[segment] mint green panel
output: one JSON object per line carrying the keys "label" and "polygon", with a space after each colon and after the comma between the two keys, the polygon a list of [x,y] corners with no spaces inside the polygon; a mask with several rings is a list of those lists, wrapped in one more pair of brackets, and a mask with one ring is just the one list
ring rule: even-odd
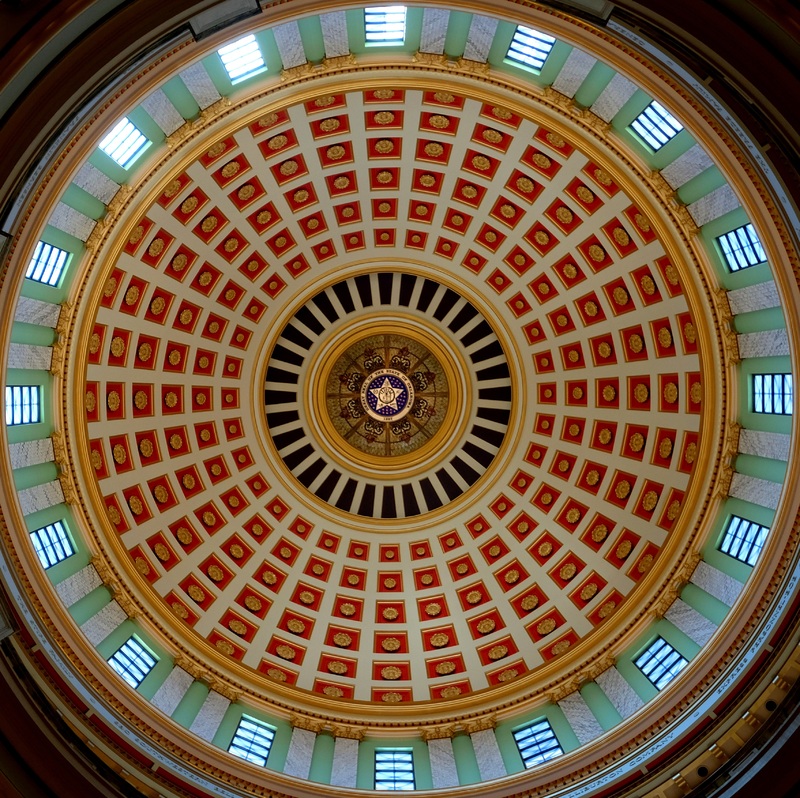
{"label": "mint green panel", "polygon": [[199,712],[209,693],[209,687],[205,683],[198,681],[194,681],[190,686],[186,693],[181,700],[172,716],[175,721],[184,727],[189,728]]}
{"label": "mint green panel", "polygon": [[15,486],[18,491],[38,485],[44,484],[53,481],[57,479],[59,472],[54,462],[49,463],[43,463],[15,469],[13,473]]}
{"label": "mint green panel", "polygon": [[407,7],[405,41],[402,49],[412,52],[418,51],[421,39],[422,26],[424,9],[419,7]]}
{"label": "mint green panel", "polygon": [[460,785],[479,783],[481,779],[472,741],[469,735],[465,734],[458,734],[453,737],[452,742],[457,773]]}
{"label": "mint green panel", "polygon": [[107,660],[133,635],[137,635],[142,643],[150,647],[147,640],[140,633],[139,627],[131,620],[127,619],[95,647],[101,657]]}
{"label": "mint green panel", "polygon": [[15,321],[12,326],[11,335],[11,341],[17,343],[30,344],[40,346],[51,346],[57,341],[57,336],[55,332],[52,328],[30,323]]}
{"label": "mint green panel", "polygon": [[451,11],[449,17],[447,31],[444,46],[444,53],[449,57],[455,59],[461,57],[464,51],[473,15],[469,13],[458,11]]}
{"label": "mint green panel", "polygon": [[687,182],[678,190],[677,195],[681,202],[687,205],[692,203],[698,200],[727,183],[726,179],[720,170],[715,166],[711,166]]}
{"label": "mint green panel", "polygon": [[91,164],[108,177],[120,184],[126,183],[127,178],[127,171],[114,161],[101,150],[95,149],[88,159]]}
{"label": "mint green panel", "polygon": [[309,779],[313,781],[326,784],[330,784],[335,746],[335,738],[331,735],[327,733],[319,733],[316,737],[309,774]]}
{"label": "mint green panel", "polygon": [[768,330],[780,329],[785,328],[785,317],[782,308],[776,307],[738,314],[733,319],[736,332],[740,334]]}
{"label": "mint green panel", "polygon": [[86,191],[75,184],[71,182],[67,187],[60,198],[63,203],[94,220],[100,219],[105,215],[106,207],[100,200],[90,194]]}
{"label": "mint green panel", "polygon": [[611,80],[616,73],[613,68],[603,63],[598,61],[592,67],[573,98],[575,103],[580,107],[586,108],[591,106],[596,100]]}
{"label": "mint green panel", "polygon": [[[233,86],[221,59],[217,53],[214,53],[201,60],[212,82],[220,95],[224,97],[230,95],[233,91]],[[261,38],[256,33],[256,35],[257,40]],[[262,46],[262,54],[264,54],[263,45],[259,45]]]}
{"label": "mint green panel", "polygon": [[[731,609],[718,599],[707,593],[696,585],[689,583],[683,589],[680,596],[683,601],[718,626],[722,624]],[[750,567],[731,558],[726,555],[720,555],[750,571]]]}
{"label": "mint green panel", "polygon": [[68,610],[76,624],[80,626],[109,603],[111,596],[109,589],[102,585],[96,588],[73,604]]}
{"label": "mint green panel", "polygon": [[548,86],[553,83],[563,67],[569,55],[574,48],[570,45],[557,39],[552,50],[546,60],[542,68],[540,75],[540,79],[543,84]]}
{"label": "mint green panel", "polygon": [[[266,72],[270,74],[277,74],[282,70],[283,66],[273,32],[270,28],[255,33],[256,39],[259,44],[266,67]],[[249,85],[250,81],[254,79],[263,79],[265,72],[261,72],[232,86],[232,91],[236,91],[240,85]],[[225,77],[230,83],[226,72]]]}
{"label": "mint green panel", "polygon": [[[147,112],[141,106],[134,109],[128,114],[128,118],[147,138],[151,142],[155,145],[163,143],[166,137],[163,131]],[[131,168],[136,168],[137,160]]]}
{"label": "mint green panel", "polygon": [[167,97],[184,119],[194,119],[199,115],[200,109],[196,101],[182,80],[179,76],[175,76],[161,87]]}
{"label": "mint green panel", "polygon": [[325,51],[320,20],[318,16],[304,17],[298,21],[298,25],[301,39],[306,57],[309,62],[318,63],[322,61],[325,57]]}
{"label": "mint green panel", "polygon": [[581,695],[604,731],[612,728],[622,721],[622,717],[607,696],[596,682],[590,682],[583,686],[580,690]]}
{"label": "mint green panel", "polygon": [[772,459],[768,459],[758,456],[746,454],[737,454],[735,461],[735,471],[742,474],[782,484],[785,480],[787,465],[785,461]]}

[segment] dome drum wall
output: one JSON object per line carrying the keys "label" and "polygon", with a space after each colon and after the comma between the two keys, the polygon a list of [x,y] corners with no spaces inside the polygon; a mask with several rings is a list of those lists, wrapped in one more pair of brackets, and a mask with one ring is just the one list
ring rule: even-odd
{"label": "dome drum wall", "polygon": [[[104,573],[121,585],[117,600],[190,671],[237,698],[286,719],[294,708],[328,725],[344,719],[380,735],[489,714],[502,720],[518,718],[597,675],[667,609],[692,573],[736,454],[729,390],[731,347],[718,332],[727,323],[705,255],[657,181],[603,130],[547,96],[534,100],[475,77],[459,77],[430,68],[392,71],[393,90],[356,69],[244,99],[179,143],[114,210],[77,285],[66,336],[65,426],[74,506]],[[699,682],[689,678],[652,706],[673,720]],[[638,716],[598,742],[606,752],[634,726],[642,732],[650,721]],[[687,674],[716,662],[711,649],[699,655]],[[334,119],[348,128],[344,139],[319,123]],[[588,766],[597,747],[573,755]],[[84,645],[65,626],[66,647]],[[396,413],[395,429],[374,416]],[[348,222],[346,207],[370,223]]]}

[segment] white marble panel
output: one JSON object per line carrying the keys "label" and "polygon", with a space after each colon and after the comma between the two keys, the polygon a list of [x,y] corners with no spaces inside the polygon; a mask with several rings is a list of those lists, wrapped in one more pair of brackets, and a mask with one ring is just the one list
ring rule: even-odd
{"label": "white marble panel", "polygon": [[61,306],[56,304],[27,297],[19,297],[15,311],[15,320],[52,328],[56,328],[61,311]]}
{"label": "white marble panel", "polygon": [[54,481],[34,486],[18,491],[17,496],[23,515],[27,516],[33,513],[64,502],[64,494],[59,480]]}
{"label": "white marble panel", "polygon": [[636,85],[617,72],[592,105],[590,110],[606,122],[610,122],[623,106],[636,91]]}
{"label": "white marble panel", "polygon": [[681,599],[676,599],[665,614],[665,618],[683,632],[692,640],[700,646],[705,646],[715,631],[717,627],[714,623]]}
{"label": "white marble panel", "polygon": [[120,184],[110,178],[92,164],[86,161],[80,168],[73,181],[77,185],[91,195],[98,199],[106,205],[113,199],[120,187]]}
{"label": "white marble panel", "polygon": [[49,371],[52,361],[52,347],[15,343],[9,344],[7,367],[14,368]]}
{"label": "white marble panel", "polygon": [[558,702],[570,726],[581,744],[586,744],[602,734],[603,730],[582,695],[576,691]]}
{"label": "white marble panel", "polygon": [[277,26],[272,29],[275,37],[276,43],[284,69],[292,68],[304,64],[307,60],[300,34],[298,22],[293,20],[287,23]]}
{"label": "white marble panel", "polygon": [[661,174],[670,186],[676,190],[711,166],[713,162],[710,157],[699,144],[695,144],[662,170]]}
{"label": "white marble panel", "polygon": [[571,98],[575,95],[596,62],[595,57],[577,48],[573,48],[552,85],[553,89],[566,96]]}
{"label": "white marble panel", "polygon": [[103,584],[102,580],[94,566],[89,564],[77,572],[71,575],[57,584],[56,589],[59,596],[66,607],[70,607],[82,598]]}
{"label": "white marble panel", "polygon": [[152,699],[152,703],[165,714],[171,716],[195,679],[190,674],[181,668],[176,666],[158,689]]}
{"label": "white marble panel", "polygon": [[729,185],[725,184],[689,205],[688,210],[696,224],[701,227],[710,222],[739,207],[740,203],[733,190]]}
{"label": "white marble panel", "polygon": [[766,282],[748,286],[728,292],[728,298],[731,309],[732,315],[776,307],[780,306],[780,302],[776,285],[772,280]]}
{"label": "white marble panel", "polygon": [[459,786],[459,782],[452,739],[447,738],[429,740],[428,745],[434,789],[440,789]]}
{"label": "white marble panel", "polygon": [[202,62],[197,62],[180,73],[180,77],[183,82],[201,109],[205,109],[222,98]]}
{"label": "white marble panel", "polygon": [[737,336],[740,356],[742,359],[785,355],[789,355],[789,343],[786,329],[778,329],[742,334]]}
{"label": "white marble panel", "polygon": [[487,17],[475,14],[472,19],[463,55],[465,59],[482,63],[486,62],[493,42],[494,36],[499,20],[495,18]]}
{"label": "white marble panel", "polygon": [[80,212],[61,202],[59,202],[47,222],[54,227],[75,237],[82,241],[86,241],[92,232],[97,222]]}
{"label": "white marble panel", "polygon": [[283,771],[286,774],[307,780],[310,770],[312,757],[316,738],[316,734],[312,731],[294,727]]}
{"label": "white marble panel", "polygon": [[597,677],[596,682],[603,691],[622,718],[627,718],[640,708],[644,702],[618,671],[616,667],[611,667]]}
{"label": "white marble panel", "polygon": [[332,58],[347,55],[350,51],[347,32],[346,15],[345,11],[336,11],[319,15],[326,58]]}
{"label": "white marble panel", "polygon": [[782,488],[781,484],[739,473],[733,473],[729,495],[770,509],[777,509]]}
{"label": "white marble panel", "polygon": [[26,441],[9,445],[9,450],[12,468],[20,468],[47,462],[52,462],[54,458],[53,443],[51,438],[39,439],[41,440]]}
{"label": "white marble panel", "polygon": [[482,781],[504,777],[507,773],[497,741],[494,729],[487,729],[470,734],[472,740],[480,775]]}
{"label": "white marble panel", "polygon": [[744,587],[742,583],[702,560],[695,569],[690,581],[728,606],[732,606],[738,598]]}
{"label": "white marble panel", "polygon": [[202,739],[210,742],[214,737],[231,702],[229,699],[214,691],[210,691],[190,727],[190,731]]}
{"label": "white marble panel", "polygon": [[98,612],[83,623],[80,627],[92,645],[96,646],[104,640],[128,618],[127,614],[117,602],[113,600]]}
{"label": "white marble panel", "polygon": [[183,117],[166,95],[162,89],[157,89],[142,102],[142,106],[166,135],[168,136],[183,125],[185,121]]}
{"label": "white marble panel", "polygon": [[443,54],[449,21],[450,11],[446,9],[426,7],[424,11],[420,47],[420,51],[426,53]]}
{"label": "white marble panel", "polygon": [[330,784],[334,786],[356,788],[357,772],[359,741],[355,739],[337,737],[335,741]]}
{"label": "white marble panel", "polygon": [[755,455],[771,459],[787,461],[789,456],[791,438],[789,434],[769,432],[746,429],[741,429],[739,443],[739,453]]}

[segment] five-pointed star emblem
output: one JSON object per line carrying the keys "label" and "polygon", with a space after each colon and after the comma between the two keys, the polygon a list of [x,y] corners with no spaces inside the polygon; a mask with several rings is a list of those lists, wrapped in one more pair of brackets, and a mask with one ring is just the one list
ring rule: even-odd
{"label": "five-pointed star emblem", "polygon": [[370,393],[377,399],[376,411],[380,411],[383,407],[389,407],[396,411],[400,409],[397,403],[398,396],[403,392],[404,388],[394,388],[391,383],[388,377],[384,377],[384,381],[380,386],[370,389]]}

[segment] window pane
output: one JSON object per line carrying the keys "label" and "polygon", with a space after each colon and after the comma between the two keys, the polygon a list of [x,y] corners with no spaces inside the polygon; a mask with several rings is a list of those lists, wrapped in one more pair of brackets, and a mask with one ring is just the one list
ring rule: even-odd
{"label": "window pane", "polygon": [[5,395],[6,407],[6,422],[7,426],[38,423],[42,420],[41,407],[41,386],[7,386]]}
{"label": "window pane", "polygon": [[792,374],[754,374],[752,383],[753,395],[753,411],[757,413],[784,415],[792,414],[793,391]]}
{"label": "window pane", "polygon": [[765,527],[737,516],[732,516],[725,531],[719,546],[720,551],[753,567],[763,547],[769,530]]}
{"label": "window pane", "polygon": [[26,278],[51,286],[57,286],[66,265],[69,253],[41,241],[37,245],[32,258],[26,270]]}
{"label": "window pane", "polygon": [[722,235],[716,239],[722,252],[723,258],[730,271],[736,271],[766,262],[766,254],[752,224],[747,224]]}
{"label": "window pane", "polygon": [[388,6],[365,8],[364,13],[366,39],[367,43],[403,44],[405,36],[406,6]]}
{"label": "window pane", "polygon": [[678,120],[657,101],[653,101],[629,126],[642,137],[653,150],[658,150],[682,130],[683,126]]}
{"label": "window pane", "polygon": [[552,728],[547,720],[540,720],[519,729],[513,732],[518,749],[526,768],[532,767],[562,754],[563,752]]}
{"label": "window pane", "polygon": [[658,690],[662,689],[688,664],[687,660],[662,638],[658,637],[639,658],[635,660],[635,664]]}
{"label": "window pane", "polygon": [[67,558],[76,552],[62,522],[58,521],[54,524],[46,526],[31,532],[31,538],[38,557],[44,568],[46,569]]}
{"label": "window pane", "polygon": [[516,30],[510,46],[506,55],[507,59],[533,68],[538,71],[542,68],[555,43],[555,39],[547,34],[519,25]]}
{"label": "window pane", "polygon": [[243,714],[241,719],[228,749],[232,754],[263,767],[266,763],[273,740],[275,732],[273,728],[262,722]]}
{"label": "window pane", "polygon": [[411,791],[415,789],[413,758],[413,751],[401,749],[380,749],[375,751],[375,789],[381,791]]}
{"label": "window pane", "polygon": [[126,641],[109,659],[109,663],[116,672],[132,687],[137,688],[156,664],[157,660],[134,635]]}
{"label": "window pane", "polygon": [[219,49],[218,53],[232,82],[237,83],[265,69],[265,63],[259,46],[254,35],[250,34],[238,40]]}
{"label": "window pane", "polygon": [[150,146],[150,141],[128,119],[123,117],[104,139],[99,143],[99,148],[103,151],[123,168],[127,168]]}

